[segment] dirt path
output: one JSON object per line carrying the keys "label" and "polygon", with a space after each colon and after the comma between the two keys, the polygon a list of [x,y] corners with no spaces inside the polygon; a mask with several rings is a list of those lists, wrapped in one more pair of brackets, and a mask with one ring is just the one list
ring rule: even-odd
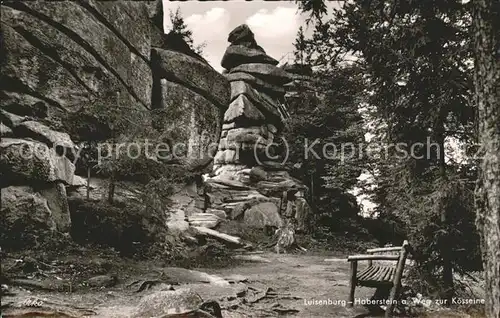
{"label": "dirt path", "polygon": [[[320,256],[265,253],[251,256],[259,258],[261,262],[245,262],[229,268],[219,269],[198,269],[201,271],[224,278],[226,285],[190,282],[179,285],[174,285],[174,289],[189,288],[198,293],[204,300],[211,299],[217,300],[221,304],[224,318],[293,316],[298,317],[364,317],[367,311],[364,307],[346,308],[346,300],[348,293],[348,264],[343,257],[334,262],[325,262],[324,258],[333,258],[329,256]],[[9,317],[20,317],[21,312],[39,311],[47,306],[49,311],[41,310],[46,313],[55,312],[71,313],[78,317],[90,315],[94,317],[130,317],[141,300],[146,295],[165,288],[170,283],[166,281],[150,289],[137,293],[127,286],[131,280],[147,280],[163,270],[166,277],[170,277],[174,280],[187,282],[193,279],[183,280],[182,275],[175,274],[176,270],[154,266],[146,267],[142,263],[139,267],[143,270],[132,273],[122,273],[119,278],[120,283],[112,288],[85,289],[69,292],[54,292],[16,288],[12,297],[7,297],[2,300],[3,304],[10,302],[21,305],[17,314]],[[371,289],[357,288],[355,297],[368,298],[374,293]],[[228,283],[230,277],[238,277],[245,281]],[[39,302],[42,306],[36,307]],[[314,303],[319,301],[324,303]]]}

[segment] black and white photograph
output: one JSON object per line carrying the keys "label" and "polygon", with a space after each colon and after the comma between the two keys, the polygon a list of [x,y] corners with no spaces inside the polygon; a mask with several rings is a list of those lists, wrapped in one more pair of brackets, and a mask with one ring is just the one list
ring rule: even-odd
{"label": "black and white photograph", "polygon": [[320,318],[422,317],[427,318],[500,318],[500,0],[220,0],[0,0],[0,54],[0,318],[42,317],[69,318],[256,318],[275,317]]}

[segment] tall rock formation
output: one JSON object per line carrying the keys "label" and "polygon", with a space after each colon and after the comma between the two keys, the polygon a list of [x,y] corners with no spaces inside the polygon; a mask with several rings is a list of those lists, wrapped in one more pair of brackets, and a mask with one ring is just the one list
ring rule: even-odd
{"label": "tall rock formation", "polygon": [[68,119],[97,113],[98,107],[117,113],[116,105],[126,105],[140,112],[146,112],[151,108],[150,23],[147,8],[144,3],[128,1],[117,4],[110,2],[88,0],[84,1],[1,1],[1,63],[2,71],[0,77],[0,117],[2,124],[1,159],[1,180],[2,194],[1,227],[3,247],[14,245],[24,240],[24,245],[37,240],[35,235],[48,236],[51,231],[68,232],[70,225],[70,216],[67,198],[66,187],[73,184],[78,149],[75,145],[82,137],[69,130]]}
{"label": "tall rock formation", "polygon": [[273,153],[277,148],[275,142],[279,140],[287,118],[287,113],[284,104],[285,90],[283,86],[293,80],[291,74],[276,66],[278,61],[267,55],[263,48],[256,43],[253,33],[247,25],[240,25],[229,34],[228,40],[231,44],[225,52],[221,65],[229,71],[225,75],[231,86],[231,101],[224,115],[221,137],[216,155],[214,159],[213,172],[207,179],[206,195],[209,208],[223,210],[233,219],[242,219],[247,223],[257,227],[281,225],[280,216],[297,221],[297,227],[302,230],[305,226],[305,220],[309,215],[309,207],[302,196],[306,188],[298,181],[291,177],[283,167],[282,161],[286,159],[286,153]]}
{"label": "tall rock formation", "polygon": [[[178,146],[177,159],[171,163],[189,170],[201,169],[210,163],[210,144],[217,144],[222,125],[222,116],[229,103],[230,86],[227,80],[194,52],[179,50],[179,39],[164,34],[161,1],[106,1],[83,0],[79,1],[1,1],[1,67],[0,82],[1,174],[2,200],[0,230],[4,247],[16,241],[47,234],[53,231],[67,232],[70,226],[67,190],[80,195],[83,191],[73,189],[85,187],[86,183],[75,177],[75,168],[78,164],[79,143],[86,140],[103,141],[110,137],[110,123],[115,116],[126,116],[131,125],[146,132],[155,129],[162,133],[162,140]],[[92,190],[89,197],[94,198],[104,189]],[[194,206],[196,192],[186,205]],[[74,120],[80,124],[75,130]],[[202,201],[197,208],[204,208]]]}

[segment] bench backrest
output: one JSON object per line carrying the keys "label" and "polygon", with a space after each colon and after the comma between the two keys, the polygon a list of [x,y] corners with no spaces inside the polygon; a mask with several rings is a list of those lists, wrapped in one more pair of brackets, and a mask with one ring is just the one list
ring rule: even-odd
{"label": "bench backrest", "polygon": [[[401,246],[397,246],[387,247],[368,249],[365,254],[385,254],[398,255],[399,257],[396,265],[395,265],[393,261],[376,261],[382,263],[386,266],[396,266],[396,268],[400,265],[404,268],[404,266],[408,257],[409,249],[409,244],[406,239]],[[370,266],[372,265],[372,261],[368,261]]]}

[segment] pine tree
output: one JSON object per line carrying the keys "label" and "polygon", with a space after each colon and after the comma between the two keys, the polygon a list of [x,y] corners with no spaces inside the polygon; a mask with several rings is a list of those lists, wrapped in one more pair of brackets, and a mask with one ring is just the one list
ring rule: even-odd
{"label": "pine tree", "polygon": [[185,22],[181,11],[179,7],[174,11],[170,10],[169,14],[171,26],[170,32],[180,35],[184,41],[188,44],[191,49],[198,54],[202,54],[203,49],[206,45],[206,42],[199,45],[194,45],[193,35],[192,31],[188,27]]}
{"label": "pine tree", "polygon": [[304,33],[303,27],[301,26],[298,31],[295,42],[294,43],[294,52],[295,62],[298,63],[303,64],[306,62],[305,59],[306,52],[308,45],[307,47],[307,42]]}
{"label": "pine tree", "polygon": [[[362,116],[358,111],[358,107],[366,97],[362,88],[362,75],[357,65],[339,65],[334,56],[326,57],[316,45],[311,45],[312,40],[306,38],[302,28],[300,28],[296,38],[294,55],[302,70],[311,69],[311,65],[320,65],[326,58],[332,63],[315,68],[312,75],[313,83],[306,85],[296,84],[297,97],[287,99],[291,117],[286,135],[290,143],[290,162],[295,163],[291,168],[292,174],[309,187],[310,193],[309,201],[315,209],[316,225],[325,227],[326,232],[338,231],[353,224],[352,220],[357,217],[360,211],[355,198],[350,192],[357,184],[357,179],[361,173],[359,155],[357,145],[364,141],[364,133]],[[343,143],[352,145],[344,157],[341,153]]]}

